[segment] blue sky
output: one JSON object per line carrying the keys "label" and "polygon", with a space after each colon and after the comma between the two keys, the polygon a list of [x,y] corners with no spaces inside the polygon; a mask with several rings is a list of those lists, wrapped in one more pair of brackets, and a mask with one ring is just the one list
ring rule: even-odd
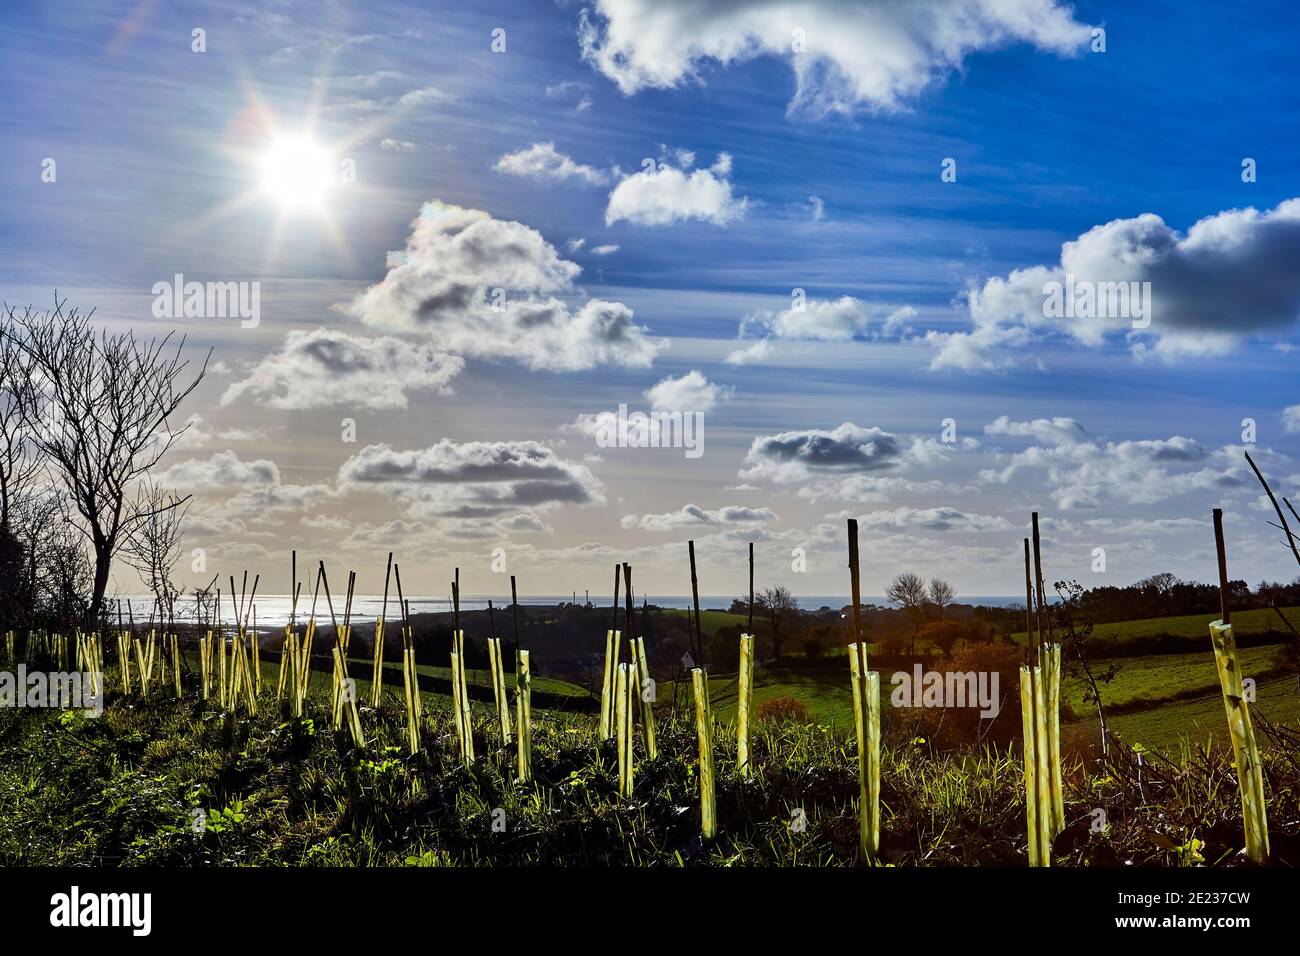
{"label": "blue sky", "polygon": [[[261,283],[259,326],[217,317],[182,320],[179,326],[220,363],[186,411],[200,417],[166,477],[196,494],[190,542],[216,565],[280,573],[290,542],[369,568],[390,547],[420,563],[421,587],[439,590],[452,564],[481,569],[466,590],[489,593],[491,550],[501,548],[531,594],[603,587],[606,565],[628,556],[653,594],[684,591],[684,539],[694,536],[709,556],[711,593],[740,587],[745,541],[758,540],[767,579],[809,595],[843,591],[842,518],[863,519],[871,594],[899,569],[949,577],[964,594],[1014,593],[1027,512],[1041,510],[1050,536],[1050,575],[1121,584],[1159,570],[1210,579],[1209,509],[1224,505],[1243,577],[1291,577],[1242,460],[1242,418],[1256,419],[1259,460],[1291,495],[1300,436],[1292,345],[1300,291],[1285,273],[1296,249],[1297,93],[1288,71],[1300,14],[1283,3],[1189,13],[1184,5],[997,2],[896,5],[865,1],[712,4],[603,0],[591,3],[252,4],[54,3],[0,13],[0,181],[5,182],[0,287],[8,303],[49,302],[55,288],[114,324],[154,329],[152,285],[172,278]],[[1016,270],[1062,266],[1062,246],[1113,220],[1123,224],[1083,242],[1077,258],[1097,281],[1150,277],[1157,311],[1145,334],[1047,323],[1008,306],[1010,290],[1033,296],[1043,279]],[[509,290],[525,306],[557,299],[544,333],[485,331],[484,316],[403,311],[404,297],[459,283],[490,291],[521,240],[544,278]],[[663,381],[680,410],[705,414],[705,454],[688,461],[678,449],[599,448],[592,418],[621,404],[650,410],[648,391]],[[259,163],[276,137],[306,128],[333,160],[352,160],[357,174],[311,209],[291,209],[259,184]],[[423,204],[478,210],[486,258],[451,269],[453,239],[440,234],[398,263]],[[304,396],[287,382],[312,370],[300,336],[317,331],[347,358],[346,384]],[[617,303],[640,333],[615,341],[581,326],[589,302]],[[383,354],[402,364],[398,397],[380,400]],[[783,48],[791,24],[807,31],[804,54]],[[765,354],[740,364],[727,358],[766,339]],[[341,418],[357,421],[357,442],[340,442]],[[941,442],[943,419],[955,418],[958,442]],[[787,314],[798,287],[813,311]],[[1184,245],[1190,227],[1213,216],[1212,228]],[[1093,27],[1105,29],[1106,52],[1091,52]],[[206,30],[206,53],[191,51],[193,28]],[[1242,182],[1244,157],[1257,161],[1257,181]],[[956,159],[957,182],[941,181],[944,159]],[[57,161],[57,181],[41,181],[45,158]],[[807,572],[791,570],[793,548],[806,553]],[[828,468],[817,448],[846,456]],[[499,471],[471,468],[484,455]]]}

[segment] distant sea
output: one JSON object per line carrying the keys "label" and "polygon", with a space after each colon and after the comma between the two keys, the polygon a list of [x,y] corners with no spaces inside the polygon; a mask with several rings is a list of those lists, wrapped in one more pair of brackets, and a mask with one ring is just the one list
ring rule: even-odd
{"label": "distant sea", "polygon": [[[256,617],[258,626],[281,627],[289,622],[291,599],[289,595],[258,593],[256,600]],[[360,624],[369,624],[379,617],[383,603],[383,595],[353,595],[352,620]],[[452,610],[450,597],[413,596],[408,599],[411,614],[448,613]],[[662,595],[636,593],[636,603],[639,608],[644,600],[659,607],[682,609],[692,607],[690,595]],[[797,596],[800,608],[814,611],[824,606],[837,609],[848,605],[852,599],[845,595]],[[963,597],[959,595],[955,603],[999,607],[1024,606],[1024,596],[977,596]],[[460,604],[462,611],[485,611],[489,598],[497,610],[509,609],[510,596],[462,597]],[[125,595],[120,598],[124,617],[128,598],[138,625],[148,619],[153,600],[149,595]],[[550,606],[573,601],[573,594],[559,595],[520,596],[520,606]],[[702,596],[699,601],[702,609],[728,609],[735,596]],[[316,616],[320,623],[329,621],[329,609],[322,594],[317,603]],[[222,594],[221,618],[227,622],[235,616],[227,594]],[[298,620],[303,621],[311,612],[311,597],[299,598]],[[863,595],[863,605],[891,606],[885,597]],[[177,609],[179,621],[190,617],[192,601],[183,599]],[[390,595],[387,616],[391,620],[398,616],[396,595]],[[593,605],[608,607],[609,594],[592,598]],[[334,596],[334,613],[341,618],[343,613],[341,596]],[[586,599],[580,593],[577,600],[581,603]]]}

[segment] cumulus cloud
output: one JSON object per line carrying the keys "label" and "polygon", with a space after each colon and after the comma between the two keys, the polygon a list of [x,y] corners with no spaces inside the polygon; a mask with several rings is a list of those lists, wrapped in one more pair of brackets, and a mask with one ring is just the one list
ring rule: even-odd
{"label": "cumulus cloud", "polygon": [[606,256],[617,252],[620,247],[618,244],[605,244],[594,247],[591,251],[594,256]]}
{"label": "cumulus cloud", "polygon": [[903,459],[903,447],[897,437],[876,427],[863,428],[847,422],[829,431],[813,429],[787,432],[755,438],[743,462],[738,476],[744,480],[765,480],[780,484],[798,484],[820,476],[882,471],[896,468]]}
{"label": "cumulus cloud", "polygon": [[340,485],[349,489],[373,488],[405,502],[411,517],[443,516],[469,518],[486,517],[563,505],[603,502],[603,487],[586,466],[559,458],[552,448],[534,441],[456,442],[446,439],[424,449],[396,450],[386,444],[369,445],[343,463],[339,472]]}
{"label": "cumulus cloud", "polygon": [[245,378],[230,385],[223,394],[221,404],[227,405],[246,393],[276,408],[305,409],[342,405],[372,409],[406,408],[408,391],[432,390],[440,394],[450,394],[449,382],[463,369],[464,360],[457,356],[438,353],[426,345],[413,344],[390,337],[366,338],[321,328],[312,331],[290,330],[280,348],[260,361]]}
{"label": "cumulus cloud", "polygon": [[[750,346],[730,353],[724,358],[727,363],[738,365],[762,362],[772,355],[771,340],[797,340],[831,342],[845,342],[867,337],[873,319],[872,308],[855,297],[844,295],[837,299],[803,298],[803,290],[796,290],[799,297],[788,308],[778,311],[760,311],[748,316],[741,322],[739,335],[742,339],[751,335],[763,336]],[[911,305],[892,310],[879,324],[879,331],[872,336],[896,335],[917,312]]]}
{"label": "cumulus cloud", "polygon": [[[812,501],[827,498],[867,502],[896,500],[899,495],[952,493],[952,489],[939,480],[916,480],[905,475],[910,469],[930,466],[946,460],[953,447],[928,438],[902,438],[877,427],[865,428],[846,422],[831,430],[806,429],[755,438],[737,475],[745,482],[759,482],[794,488],[797,495]],[[961,447],[969,450],[979,446],[975,439],[963,439]]]}
{"label": "cumulus cloud", "polygon": [[570,179],[578,179],[592,185],[600,185],[609,181],[611,175],[606,171],[578,162],[556,150],[553,142],[538,142],[529,147],[501,156],[493,168],[500,173],[540,181],[562,181]]}
{"label": "cumulus cloud", "polygon": [[584,58],[628,95],[646,88],[669,88],[700,79],[702,67],[710,60],[726,66],[765,55],[787,59],[795,73],[796,91],[790,109],[819,114],[895,109],[950,71],[960,69],[969,54],[1021,41],[1062,56],[1079,52],[1090,38],[1090,27],[1075,21],[1071,9],[1053,0],[938,0],[926,3],[886,2],[879,0],[735,0],[713,4],[687,0],[597,0],[594,15],[582,14],[578,35]]}
{"label": "cumulus cloud", "polygon": [[1285,407],[1281,412],[1284,430],[1288,433],[1295,433],[1300,432],[1300,404]]}
{"label": "cumulus cloud", "polygon": [[1162,439],[1107,441],[1090,438],[1079,424],[1067,418],[1016,423],[997,420],[995,434],[1032,436],[1047,444],[1031,446],[1013,454],[999,456],[1004,466],[980,472],[981,482],[1008,484],[1024,470],[1040,470],[1053,499],[1062,510],[1156,503],[1177,495],[1195,492],[1220,494],[1249,487],[1249,476],[1239,448],[1230,445],[1214,450],[1191,438],[1177,435]]}
{"label": "cumulus cloud", "polygon": [[270,459],[242,460],[236,453],[228,450],[214,454],[206,459],[192,459],[174,464],[164,471],[158,480],[165,486],[196,492],[237,491],[223,506],[223,511],[230,516],[252,517],[277,512],[309,509],[334,495],[334,490],[326,484],[296,485],[284,483],[278,468]]}
{"label": "cumulus cloud", "polygon": [[699,370],[692,370],[684,375],[676,377],[669,376],[654,385],[644,393],[655,411],[707,412],[713,410],[720,401],[731,396],[733,388],[721,386],[709,381]]}
{"label": "cumulus cloud", "polygon": [[403,251],[390,253],[386,278],[357,297],[350,306],[351,314],[378,330],[423,334],[433,348],[476,357],[513,359],[536,369],[570,371],[608,364],[637,367],[648,367],[668,340],[653,340],[633,320],[632,310],[622,303],[590,299],[573,308],[557,296],[571,292],[581,267],[565,259],[535,230],[519,222],[496,219],[486,212],[435,202],[424,205]]}
{"label": "cumulus cloud", "polygon": [[626,529],[637,529],[655,532],[665,532],[688,528],[714,528],[728,526],[750,526],[762,524],[776,520],[777,516],[771,509],[740,506],[727,506],[714,510],[708,510],[693,504],[688,504],[676,511],[657,514],[627,515],[622,518],[621,526]]}
{"label": "cumulus cloud", "polygon": [[749,204],[746,198],[735,198],[730,180],[731,160],[728,154],[722,153],[712,168],[690,171],[660,163],[653,169],[646,169],[621,179],[610,195],[605,215],[607,226],[622,221],[645,226],[662,226],[688,220],[699,220],[722,226],[743,217]]}
{"label": "cumulus cloud", "polygon": [[905,532],[911,530],[940,531],[994,531],[1005,530],[1012,526],[1004,517],[965,512],[953,507],[935,507],[920,509],[903,506],[889,510],[883,510],[861,515],[858,519],[860,526],[871,531]]}
{"label": "cumulus cloud", "polygon": [[1043,443],[1054,444],[1077,441],[1086,438],[1086,432],[1081,424],[1072,418],[1058,417],[1020,422],[1010,420],[1009,416],[1004,415],[984,427],[985,434],[997,436],[1024,437],[1031,437]]}
{"label": "cumulus cloud", "polygon": [[[1182,235],[1152,213],[1105,223],[1064,244],[1058,264],[1034,266],[992,278],[967,293],[966,302],[973,326],[972,331],[927,336],[937,349],[932,368],[986,369],[1008,364],[1010,358],[997,352],[1029,343],[1034,333],[1061,331],[1081,345],[1097,348],[1118,332],[1129,337],[1139,358],[1150,352],[1163,358],[1224,353],[1250,335],[1291,332],[1300,313],[1300,271],[1293,267],[1300,255],[1300,199],[1290,199],[1263,213],[1253,208],[1224,211],[1201,220]],[[1057,283],[1066,298],[1095,294],[1098,306],[1082,316],[1061,317],[1047,314],[1043,304]],[[1129,283],[1150,284],[1145,317],[1119,313],[1108,301]]]}

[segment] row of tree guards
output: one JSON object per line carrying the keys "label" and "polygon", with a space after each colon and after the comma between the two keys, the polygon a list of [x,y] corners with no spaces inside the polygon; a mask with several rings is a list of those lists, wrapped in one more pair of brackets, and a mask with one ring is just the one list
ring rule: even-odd
{"label": "row of tree guards", "polygon": [[[1032,514],[1032,538],[1024,538],[1027,645],[1020,676],[1028,860],[1032,867],[1050,866],[1053,840],[1065,828],[1060,739],[1061,645],[1055,641],[1044,585],[1038,514]],[[598,725],[599,739],[616,742],[620,796],[630,799],[634,790],[635,728],[639,718],[645,759],[657,759],[653,684],[643,638],[637,635],[631,565],[615,567],[613,617],[607,633]],[[333,629],[331,699],[332,729],[347,732],[358,749],[366,746],[348,655],[356,574],[349,574],[341,624],[335,612],[323,561],[318,567],[310,612],[302,635],[296,633],[300,592],[295,551],[291,560],[294,585],[290,621],[285,628],[276,686],[276,702],[298,718],[303,714],[309,688],[318,599],[323,591]],[[1232,630],[1221,509],[1213,512],[1221,597],[1221,618],[1209,626],[1233,750],[1242,803],[1246,850],[1251,861],[1264,862],[1270,853],[1262,771]],[[857,521],[846,522],[852,599],[849,671],[858,752],[860,853],[868,861],[879,857],[881,752],[880,675],[868,669],[868,643],[862,635]],[[235,622],[229,640],[221,623],[221,590],[217,590],[217,627],[199,638],[199,695],[232,716],[257,714],[262,682],[254,603],[259,578],[248,593],[246,576],[237,601],[233,576],[229,598]],[[505,677],[504,651],[490,600],[488,649],[495,715],[493,734],[505,748],[514,736],[518,782],[532,782],[530,652],[519,648],[517,581],[510,577],[516,655],[513,724]],[[136,635],[133,628],[116,631],[121,693],[150,698],[170,677],[177,700],[183,697],[182,658],[177,635],[150,629],[146,637]],[[403,597],[400,569],[389,554],[381,613],[376,622],[369,705],[377,710],[382,705],[384,654],[390,580],[396,585],[402,647],[403,697],[407,748],[412,755],[421,749],[422,709],[408,601]],[[717,834],[716,787],[713,751],[715,724],[706,669],[694,665],[690,670],[697,736],[701,831],[706,839]],[[453,643],[450,655],[453,721],[460,758],[469,767],[476,759],[460,610],[460,581],[458,568],[452,583]],[[750,624],[740,638],[735,730],[738,778],[752,778],[753,620],[753,544],[749,546]],[[80,670],[92,672],[92,694],[105,668],[101,635],[77,632],[72,649],[64,635],[31,633],[27,638],[26,658],[38,655],[66,669],[71,650]],[[694,544],[689,543],[693,604],[687,615],[696,654],[703,649]],[[624,596],[629,661],[621,661],[623,630],[617,627],[620,585]],[[3,635],[9,664],[16,662],[14,632]]]}

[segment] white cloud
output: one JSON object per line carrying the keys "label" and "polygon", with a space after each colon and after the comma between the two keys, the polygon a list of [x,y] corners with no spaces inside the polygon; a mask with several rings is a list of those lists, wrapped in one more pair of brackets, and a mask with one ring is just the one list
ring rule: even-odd
{"label": "white cloud", "polygon": [[699,370],[693,370],[676,378],[668,376],[643,393],[656,411],[707,412],[713,410],[721,399],[729,398],[734,389],[712,383]]}
{"label": "white cloud", "polygon": [[626,515],[621,521],[621,526],[626,529],[637,529],[655,532],[667,532],[686,528],[759,525],[776,520],[777,516],[771,509],[740,506],[727,506],[714,510],[707,510],[691,503],[677,511],[658,514]]}
{"label": "white cloud", "polygon": [[449,382],[463,369],[464,360],[457,356],[437,353],[430,346],[413,344],[390,337],[366,338],[321,328],[312,331],[290,330],[280,348],[260,361],[245,378],[228,386],[221,399],[224,406],[246,393],[278,408],[305,409],[344,405],[369,409],[406,408],[408,391],[432,390],[439,394],[450,394]]}
{"label": "white cloud", "polygon": [[334,495],[334,490],[325,484],[293,485],[283,483],[278,467],[270,459],[243,460],[231,450],[213,454],[207,460],[192,459],[172,465],[163,472],[159,479],[164,486],[199,492],[239,490],[223,504],[223,513],[237,517],[255,517],[274,512],[308,509]]}
{"label": "white cloud", "polygon": [[653,340],[633,320],[632,310],[622,303],[590,298],[573,309],[556,294],[571,293],[581,267],[565,259],[535,230],[519,222],[495,219],[485,212],[430,201],[415,221],[405,251],[389,253],[387,277],[354,299],[349,312],[377,329],[422,335],[436,349],[477,357],[514,359],[535,369],[562,371],[586,369],[605,364],[647,368],[668,340]]}
{"label": "white cloud", "polygon": [[435,87],[430,86],[409,91],[401,96],[397,101],[397,105],[403,107],[416,107],[434,103],[455,101],[455,97],[442,91]]}
{"label": "white cloud", "polygon": [[653,170],[647,169],[623,178],[610,194],[605,216],[607,226],[622,221],[645,226],[662,226],[688,220],[700,220],[722,226],[743,217],[748,206],[747,198],[735,198],[730,180],[731,162],[728,154],[722,153],[712,168],[689,172],[661,163]]}
{"label": "white cloud", "polygon": [[816,477],[892,470],[903,461],[903,449],[897,437],[876,427],[863,428],[847,422],[829,431],[814,429],[786,432],[754,439],[737,476],[744,480],[765,480],[780,484],[801,484]]}
{"label": "white cloud", "polygon": [[1284,430],[1288,433],[1295,433],[1300,432],[1300,404],[1285,407],[1282,412],[1282,418]]}
{"label": "white cloud", "polygon": [[940,531],[997,531],[1009,529],[1010,524],[1004,517],[964,512],[954,507],[935,507],[920,509],[903,506],[888,510],[882,510],[862,515],[857,519],[864,530],[898,532],[913,530]]}
{"label": "white cloud", "polygon": [[415,143],[408,141],[404,141],[386,137],[380,141],[380,146],[382,150],[387,151],[407,153],[413,152],[418,148]]}
{"label": "white cloud", "polygon": [[539,181],[561,181],[569,179],[579,179],[589,184],[600,185],[609,181],[610,173],[586,164],[578,163],[565,154],[558,152],[552,142],[541,142],[524,149],[501,156],[494,167],[496,172]]}
{"label": "white cloud", "polygon": [[836,301],[809,299],[800,309],[790,308],[777,313],[770,319],[772,332],[777,338],[808,339],[827,341],[848,341],[865,330],[869,321],[868,310],[862,302],[852,296],[843,296]]}
{"label": "white cloud", "polygon": [[761,339],[744,348],[731,351],[725,356],[724,361],[728,364],[737,366],[764,362],[769,358],[772,352],[771,342],[767,339]]}
{"label": "white cloud", "polygon": [[984,427],[985,434],[1015,437],[1031,437],[1046,444],[1058,444],[1083,440],[1088,436],[1081,424],[1072,418],[1058,417],[1022,422],[1011,421],[1008,415],[1004,415]]}
{"label": "white cloud", "polygon": [[923,3],[870,0],[731,0],[725,3],[702,3],[697,0],[597,0],[594,17],[583,12],[578,35],[584,58],[628,94],[647,88],[671,88],[699,78],[706,60],[728,65],[766,55],[786,58],[796,75],[796,92],[790,108],[821,114],[869,109],[894,109],[944,75],[961,68],[968,54],[1021,41],[1064,56],[1079,52],[1090,38],[1090,28],[1074,20],[1071,9],[1052,0],[937,0]]}
{"label": "white cloud", "polygon": [[599,256],[606,256],[617,252],[620,247],[618,244],[605,244],[594,247],[591,251],[592,255]]}
{"label": "white cloud", "polygon": [[[1096,347],[1118,332],[1130,337],[1137,358],[1152,354],[1164,358],[1225,353],[1247,336],[1291,330],[1300,314],[1300,271],[1292,267],[1300,255],[1300,199],[1291,199],[1264,213],[1251,208],[1225,211],[1198,221],[1183,236],[1152,213],[1105,223],[1062,245],[1059,264],[1015,270],[1006,277],[993,277],[966,295],[973,328],[970,333],[931,334],[926,337],[938,350],[931,368],[985,369],[1005,366],[1014,359],[996,352],[1026,346],[1034,332],[1061,331],[1083,346]],[[1092,293],[1100,284],[1150,283],[1146,328],[1134,328],[1133,316],[1048,317],[1043,309],[1049,282]],[[1145,337],[1155,340],[1148,348]]]}
{"label": "white cloud", "polygon": [[369,445],[343,463],[339,471],[339,484],[350,490],[374,488],[406,503],[410,517],[485,518],[570,504],[602,503],[603,486],[585,465],[560,459],[550,447],[534,441],[456,442],[446,439],[423,449],[399,451],[386,444]]}
{"label": "white cloud", "polygon": [[998,419],[995,434],[1032,436],[1049,444],[1031,446],[1015,454],[997,456],[1004,464],[1001,469],[987,469],[979,474],[983,482],[1007,484],[1026,469],[1039,469],[1054,501],[1062,510],[1153,504],[1190,492],[1222,494],[1250,487],[1249,475],[1239,449],[1233,445],[1212,450],[1193,439],[1176,435],[1168,438],[1101,442],[1088,438],[1082,427],[1068,418],[1015,423]]}

